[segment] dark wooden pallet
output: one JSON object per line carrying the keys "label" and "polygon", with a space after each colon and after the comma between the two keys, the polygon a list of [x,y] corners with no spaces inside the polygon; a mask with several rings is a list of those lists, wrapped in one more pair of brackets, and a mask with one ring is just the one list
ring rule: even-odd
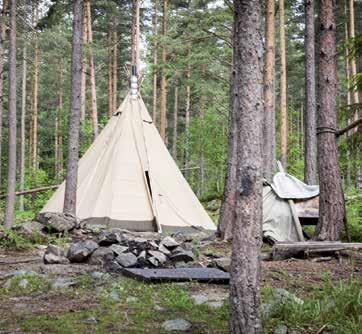
{"label": "dark wooden pallet", "polygon": [[215,268],[174,268],[168,269],[164,268],[160,269],[150,269],[128,268],[124,268],[123,273],[127,276],[140,280],[148,282],[170,282],[174,281],[176,282],[195,281],[204,283],[227,284],[229,283],[230,276],[229,273],[220,270]]}

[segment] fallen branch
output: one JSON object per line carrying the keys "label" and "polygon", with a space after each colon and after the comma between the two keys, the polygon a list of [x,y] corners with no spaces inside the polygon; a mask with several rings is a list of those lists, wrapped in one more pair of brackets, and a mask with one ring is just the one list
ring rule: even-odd
{"label": "fallen branch", "polygon": [[[37,188],[21,191],[16,192],[15,194],[16,196],[20,195],[24,195],[31,194],[35,193],[49,190],[56,189],[60,186],[58,185],[51,185],[53,186],[49,186]],[[0,194],[0,198],[4,198],[8,195],[6,194]]]}
{"label": "fallen branch", "polygon": [[338,137],[342,135],[353,128],[359,125],[360,124],[362,124],[362,118],[360,118],[351,123],[347,126],[344,128],[337,131],[336,132],[336,136]]}

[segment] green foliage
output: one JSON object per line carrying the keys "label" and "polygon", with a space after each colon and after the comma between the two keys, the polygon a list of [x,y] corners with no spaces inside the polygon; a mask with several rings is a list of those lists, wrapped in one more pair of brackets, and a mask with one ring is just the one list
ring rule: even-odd
{"label": "green foliage", "polygon": [[15,250],[24,250],[33,248],[37,244],[41,244],[44,239],[39,233],[35,233],[30,236],[24,236],[19,234],[11,229],[7,229],[0,225],[0,248],[10,249]]}
{"label": "green foliage", "polygon": [[[0,295],[7,296],[16,296],[31,295],[40,292],[44,292],[49,286],[48,282],[42,277],[35,273],[25,273],[14,277],[9,280],[9,286],[5,288],[0,288]],[[26,280],[27,282],[26,286],[22,286],[21,281]]]}

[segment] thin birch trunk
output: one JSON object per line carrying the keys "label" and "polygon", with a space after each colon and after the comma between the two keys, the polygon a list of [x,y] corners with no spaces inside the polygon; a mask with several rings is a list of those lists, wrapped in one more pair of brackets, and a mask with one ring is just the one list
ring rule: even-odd
{"label": "thin birch trunk", "polygon": [[[27,91],[26,93],[27,70],[27,47],[25,42],[23,48],[22,71],[22,87],[21,110],[20,133],[21,137],[20,146],[20,178],[19,182],[20,184],[19,191],[24,191],[25,173],[25,143],[26,139],[25,134],[25,130],[26,108],[26,97]],[[24,212],[24,197],[20,195],[19,200],[19,210]]]}
{"label": "thin birch trunk", "polygon": [[81,98],[80,100],[81,86],[82,58],[82,26],[83,4],[83,0],[73,0],[73,26],[72,49],[72,60],[71,71],[72,75],[71,80],[71,108],[69,116],[68,145],[68,151],[67,170],[65,190],[64,207],[62,211],[76,215],[77,185],[78,171],[79,147],[80,110]]}
{"label": "thin birch trunk", "polygon": [[280,159],[285,171],[287,166],[287,151],[288,129],[287,101],[287,89],[286,66],[286,56],[285,33],[285,17],[284,0],[280,0],[279,3],[280,25],[280,116],[281,114],[280,121]]}
{"label": "thin birch trunk", "polygon": [[16,0],[10,0],[10,34],[9,38],[10,42],[9,47],[9,101],[8,114],[9,112],[8,120],[9,124],[8,131],[8,174],[7,195],[5,217],[5,225],[8,229],[11,227],[14,221],[15,194],[16,186],[16,134],[17,130],[16,109],[16,9],[17,5]]}

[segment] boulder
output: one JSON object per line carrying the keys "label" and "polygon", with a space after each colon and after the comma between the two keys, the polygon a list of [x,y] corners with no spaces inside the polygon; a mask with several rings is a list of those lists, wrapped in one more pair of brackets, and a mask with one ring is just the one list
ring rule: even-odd
{"label": "boulder", "polygon": [[116,256],[117,256],[128,251],[129,248],[126,246],[124,246],[116,244],[112,244],[109,248],[110,249],[113,251]]}
{"label": "boulder", "polygon": [[186,262],[190,262],[195,260],[194,254],[190,251],[182,250],[184,251],[180,251],[175,254],[171,255],[170,259],[174,262],[181,262],[179,261]]}
{"label": "boulder", "polygon": [[115,259],[117,263],[123,267],[127,268],[130,267],[135,266],[137,263],[137,258],[134,254],[130,253],[123,253],[119,255]]}
{"label": "boulder", "polygon": [[70,247],[67,254],[67,258],[72,262],[82,262],[86,261],[91,254],[99,247],[97,243],[91,240],[84,240],[86,241],[82,241],[75,243],[73,243]]}
{"label": "boulder", "polygon": [[49,245],[46,249],[43,258],[43,262],[46,264],[65,264],[69,263],[69,260],[65,257],[65,253],[63,249],[61,247],[54,245]]}
{"label": "boulder", "polygon": [[192,326],[191,323],[183,319],[175,319],[171,320],[168,320],[163,322],[161,326],[163,330],[170,332],[171,331],[180,331],[178,332],[186,331],[190,330]]}
{"label": "boulder", "polygon": [[159,265],[159,261],[154,257],[149,257],[148,260],[151,265],[155,267],[158,267]]}
{"label": "boulder", "polygon": [[159,251],[157,251],[149,250],[148,253],[157,260],[160,264],[164,264],[167,260],[167,258],[165,254]]}
{"label": "boulder", "polygon": [[171,254],[170,250],[168,250],[165,246],[161,244],[158,248],[159,251],[167,255],[170,255]]}
{"label": "boulder", "polygon": [[104,231],[100,233],[98,240],[98,244],[101,246],[109,246],[113,244],[117,244],[122,242],[123,240],[122,234],[118,232],[114,232]]}
{"label": "boulder", "polygon": [[169,249],[173,249],[180,245],[175,239],[169,236],[166,237],[162,240],[160,244],[164,246]]}
{"label": "boulder", "polygon": [[69,213],[58,213],[46,212],[44,213],[39,213],[36,219],[36,221],[42,224],[51,232],[59,232],[61,233],[69,231],[76,228],[80,227],[80,220],[75,216]]}
{"label": "boulder", "polygon": [[27,237],[30,237],[35,234],[43,234],[43,231],[44,225],[36,221],[32,221],[30,222],[24,222],[13,226],[12,229],[17,232],[17,234]]}
{"label": "boulder", "polygon": [[113,260],[115,256],[114,257],[114,252],[110,248],[104,247],[100,247],[93,252],[89,258],[88,263],[94,265],[102,265],[107,262]]}

